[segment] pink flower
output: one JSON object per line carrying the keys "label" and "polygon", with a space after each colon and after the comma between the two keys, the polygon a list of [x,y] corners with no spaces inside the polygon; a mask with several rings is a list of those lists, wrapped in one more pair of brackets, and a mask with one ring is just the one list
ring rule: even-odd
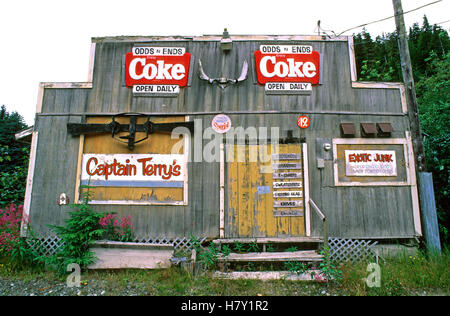
{"label": "pink flower", "polygon": [[123,229],[130,228],[131,230],[131,216],[126,216],[128,217],[122,217],[121,222],[120,228],[121,227]]}
{"label": "pink flower", "polygon": [[327,283],[328,281],[327,277],[322,273],[315,273],[314,275],[314,279],[319,282],[323,283]]}

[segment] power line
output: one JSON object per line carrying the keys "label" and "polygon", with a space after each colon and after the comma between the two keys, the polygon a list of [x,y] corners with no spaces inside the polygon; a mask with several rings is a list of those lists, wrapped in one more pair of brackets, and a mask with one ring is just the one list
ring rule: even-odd
{"label": "power line", "polygon": [[[392,16],[374,21],[366,23],[363,24],[343,31],[336,36],[339,36],[348,31],[358,28],[366,26],[372,24],[380,22],[396,17],[398,15],[394,15]],[[421,6],[411,10],[402,12],[403,13],[397,14],[399,15],[403,14],[404,15],[411,12],[415,11],[430,5],[435,4],[442,1],[443,0],[438,0]]]}
{"label": "power line", "polygon": [[446,20],[448,21],[438,22],[440,23],[434,23],[437,25],[446,24],[444,23],[450,22],[450,20]]}

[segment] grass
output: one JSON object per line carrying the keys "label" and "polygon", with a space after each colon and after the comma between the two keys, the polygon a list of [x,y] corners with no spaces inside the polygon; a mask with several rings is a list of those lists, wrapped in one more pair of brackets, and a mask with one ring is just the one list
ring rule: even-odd
{"label": "grass", "polygon": [[[412,295],[450,295],[450,253],[446,249],[443,254],[428,256],[422,254],[412,257],[404,255],[379,263],[381,275],[381,287],[368,287],[364,279],[371,273],[367,271],[367,263],[344,264],[338,267],[342,272],[343,279],[338,282],[321,283],[300,281],[296,282],[280,280],[269,281],[247,280],[223,280],[211,278],[211,272],[198,276],[193,276],[178,268],[173,268],[161,270],[124,270],[84,271],[81,276],[82,282],[81,291],[88,288],[101,289],[105,291],[106,295],[141,295],[164,296],[293,296],[302,295],[335,295],[368,296],[387,295],[391,296]],[[37,279],[64,283],[66,279],[53,272],[47,272],[39,268],[23,267],[19,269],[11,269],[6,262],[0,269],[0,279],[31,281]]]}
{"label": "grass", "polygon": [[380,262],[381,282],[380,287],[369,287],[363,279],[368,278],[367,263],[347,264],[342,267],[343,275],[343,280],[338,286],[349,295],[409,295],[420,294],[424,292],[447,295],[450,295],[450,252],[448,249],[443,251],[442,255],[432,255],[428,256],[424,253],[420,253],[416,256],[400,255],[385,262]]}

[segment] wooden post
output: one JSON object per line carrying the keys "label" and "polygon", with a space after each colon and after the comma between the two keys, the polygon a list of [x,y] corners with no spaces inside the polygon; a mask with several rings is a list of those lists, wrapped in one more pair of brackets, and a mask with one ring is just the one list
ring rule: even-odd
{"label": "wooden post", "polygon": [[420,192],[420,197],[422,213],[422,222],[423,226],[424,234],[426,238],[427,248],[433,253],[441,253],[441,247],[439,235],[439,231],[434,194],[432,174],[428,172],[423,172],[419,174],[421,187],[419,188]]}

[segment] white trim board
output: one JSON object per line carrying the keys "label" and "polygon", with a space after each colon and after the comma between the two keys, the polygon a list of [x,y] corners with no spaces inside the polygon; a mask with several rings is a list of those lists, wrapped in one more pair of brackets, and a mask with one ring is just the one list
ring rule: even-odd
{"label": "white trim board", "polygon": [[31,204],[31,200],[33,187],[33,180],[35,167],[37,146],[38,140],[38,132],[34,131],[32,134],[32,139],[31,144],[29,161],[27,177],[25,194],[23,210],[23,215],[21,224],[20,237],[27,237],[27,228],[28,221],[30,217]]}
{"label": "white trim board", "polygon": [[358,81],[357,77],[356,64],[355,52],[354,48],[353,37],[348,35],[348,42],[349,56],[350,66],[351,84],[352,88],[358,88],[381,89],[398,89],[400,94],[401,105],[403,114],[406,114],[407,112],[406,92],[404,84],[399,82],[374,82]]}
{"label": "white trim board", "polygon": [[303,161],[303,171],[304,193],[304,208],[305,212],[304,216],[305,220],[305,235],[309,237],[310,235],[311,237],[311,216],[309,198],[310,200],[309,187],[309,177],[308,154],[308,148],[307,143],[303,143],[302,145]]}

